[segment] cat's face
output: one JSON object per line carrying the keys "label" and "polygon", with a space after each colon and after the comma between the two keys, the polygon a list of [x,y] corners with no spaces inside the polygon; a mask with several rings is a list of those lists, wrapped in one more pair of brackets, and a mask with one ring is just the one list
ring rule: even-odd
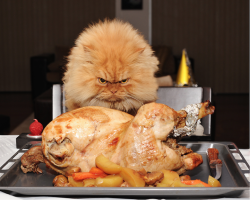
{"label": "cat's face", "polygon": [[[116,31],[112,32],[111,27],[102,27],[103,29],[97,29],[88,34],[82,35],[78,38],[76,47],[73,48],[69,57],[69,61],[67,71],[64,78],[64,82],[66,94],[66,105],[71,111],[71,107],[94,106],[100,106],[112,108],[125,111],[136,110],[145,103],[155,101],[157,88],[158,88],[154,74],[157,69],[158,60],[152,55],[152,51],[150,47],[136,31],[130,29],[119,31],[119,27],[124,29],[124,24],[116,22]],[[100,31],[103,34],[97,35]]]}

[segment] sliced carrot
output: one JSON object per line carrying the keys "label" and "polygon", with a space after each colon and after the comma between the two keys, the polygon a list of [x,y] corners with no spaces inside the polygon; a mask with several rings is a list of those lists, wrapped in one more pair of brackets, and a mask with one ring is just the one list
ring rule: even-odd
{"label": "sliced carrot", "polygon": [[95,175],[100,174],[105,174],[105,172],[104,172],[100,169],[96,167],[92,167],[89,172],[93,174],[97,174]]}
{"label": "sliced carrot", "polygon": [[206,187],[212,187],[210,185],[198,179],[194,180],[186,180],[180,181],[183,183],[187,185],[194,185],[202,183],[200,184],[202,184]]}
{"label": "sliced carrot", "polygon": [[72,176],[74,180],[78,181],[90,178],[96,178],[100,177],[102,178],[106,176],[106,174],[99,174],[99,175],[88,172],[76,172],[78,173],[73,173]]}

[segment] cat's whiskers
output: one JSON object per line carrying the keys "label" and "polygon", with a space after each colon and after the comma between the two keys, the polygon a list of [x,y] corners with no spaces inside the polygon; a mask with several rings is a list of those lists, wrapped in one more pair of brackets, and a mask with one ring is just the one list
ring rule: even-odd
{"label": "cat's whiskers", "polygon": [[135,106],[134,108],[133,98],[130,98],[126,97],[125,99],[127,100],[125,101],[127,105],[128,104],[127,112],[128,111],[130,110],[128,109],[136,110]]}
{"label": "cat's whiskers", "polygon": [[140,105],[144,105],[143,101],[140,100],[130,94],[127,94],[127,96],[139,102],[140,103],[142,104]]}
{"label": "cat's whiskers", "polygon": [[90,105],[88,106],[95,106],[97,101],[98,101],[98,98],[96,96],[90,100],[88,104]]}

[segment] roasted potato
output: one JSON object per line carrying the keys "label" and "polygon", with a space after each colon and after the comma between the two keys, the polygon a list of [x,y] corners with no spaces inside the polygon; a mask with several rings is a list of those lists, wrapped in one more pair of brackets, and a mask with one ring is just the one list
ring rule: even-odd
{"label": "roasted potato", "polygon": [[189,185],[182,183],[180,179],[175,179],[171,185],[171,187],[206,187],[204,185],[200,183],[198,184],[193,185]]}
{"label": "roasted potato", "polygon": [[209,175],[208,180],[208,184],[213,187],[221,187],[221,183],[216,179]]}
{"label": "roasted potato", "polygon": [[172,183],[177,179],[178,180],[180,180],[180,178],[177,172],[169,170],[163,170],[165,169],[161,170],[160,171],[164,173],[164,177],[162,181],[161,182],[157,184],[157,187],[171,187]]}
{"label": "roasted potato", "polygon": [[81,182],[83,182],[83,186],[86,187],[94,187],[95,185],[96,179],[85,179]]}
{"label": "roasted potato", "polygon": [[98,156],[97,156],[95,160],[96,166],[106,173],[109,174],[119,174],[121,171],[122,167],[112,162],[102,154]]}
{"label": "roasted potato", "polygon": [[109,175],[103,178],[96,178],[95,185],[95,186],[100,187],[120,187],[123,182],[123,178],[121,176],[117,175]]}
{"label": "roasted potato", "polygon": [[72,176],[68,176],[68,180],[71,186],[76,187],[81,187],[85,186],[83,185],[83,181],[82,180],[80,181],[75,181]]}
{"label": "roasted potato", "polygon": [[145,186],[145,182],[138,172],[135,171],[135,170],[128,168],[122,168],[122,169],[119,175],[123,178],[124,181],[129,182],[127,183],[133,187],[143,187]]}

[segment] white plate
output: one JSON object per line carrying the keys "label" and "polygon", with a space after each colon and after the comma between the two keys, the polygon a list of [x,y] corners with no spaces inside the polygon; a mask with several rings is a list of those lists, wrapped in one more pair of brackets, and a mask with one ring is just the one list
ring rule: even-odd
{"label": "white plate", "polygon": [[42,138],[42,135],[35,135],[27,134],[27,135],[28,138],[32,138],[37,139]]}

